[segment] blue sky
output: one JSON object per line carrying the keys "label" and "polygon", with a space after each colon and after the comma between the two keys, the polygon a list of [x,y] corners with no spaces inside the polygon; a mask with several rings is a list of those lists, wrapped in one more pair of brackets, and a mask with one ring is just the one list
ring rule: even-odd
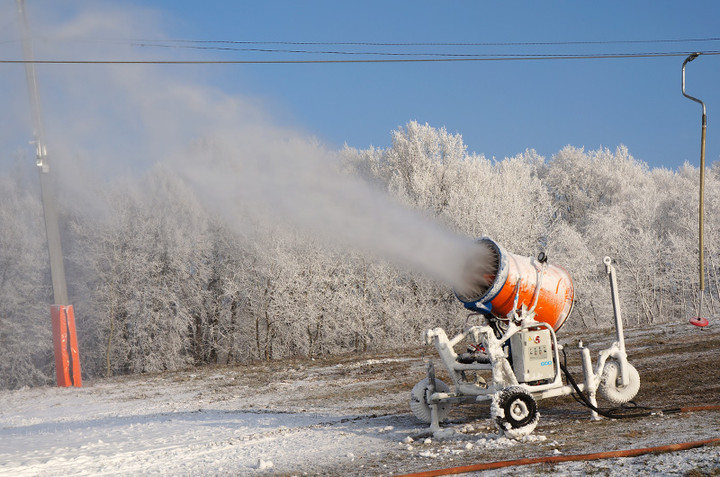
{"label": "blue sky", "polygon": [[[253,98],[280,123],[309,133],[337,149],[345,143],[358,148],[389,146],[392,131],[412,120],[461,134],[470,151],[499,159],[533,148],[548,158],[568,144],[589,149],[626,145],[632,155],[654,167],[676,168],[686,161],[699,165],[701,107],[681,95],[680,80],[683,57],[658,58],[357,64],[277,64],[174,66],[178,75],[194,74],[223,91]],[[664,1],[547,2],[423,1],[209,1],[147,0],[114,3],[155,19],[157,32],[147,32],[148,39],[221,40],[272,42],[485,43],[631,41],[720,38],[720,3],[713,1],[678,2]],[[568,45],[456,46],[260,45],[238,45],[278,49],[316,49],[353,52],[411,52],[493,54],[582,54],[720,50],[720,40],[701,42],[576,44]],[[709,118],[706,160],[709,164],[720,158],[720,122],[713,121],[720,110],[720,56],[707,55],[687,67],[687,92],[706,101]],[[269,59],[357,59],[371,56],[155,48],[137,47],[145,57],[169,58],[256,60]],[[44,6],[54,9],[59,19],[70,17],[89,2],[46,2],[29,0],[30,15],[45,17]]]}

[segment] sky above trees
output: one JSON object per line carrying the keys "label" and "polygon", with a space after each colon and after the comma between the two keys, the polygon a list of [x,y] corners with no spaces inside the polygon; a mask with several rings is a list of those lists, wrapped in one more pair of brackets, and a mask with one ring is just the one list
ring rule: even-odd
{"label": "sky above trees", "polygon": [[[388,147],[391,131],[413,120],[461,134],[470,151],[501,159],[531,148],[548,158],[567,145],[588,148],[627,146],[632,155],[654,167],[676,168],[686,161],[699,164],[700,107],[681,96],[680,85],[681,56],[647,58],[485,61],[406,63],[277,64],[166,66],[173,78],[195,81],[230,95],[247,98],[280,124],[315,136],[332,147]],[[154,0],[126,2],[27,2],[31,23],[37,35],[47,38],[36,45],[38,58],[89,59],[292,60],[449,59],[445,56],[415,56],[421,53],[432,55],[581,55],[720,51],[716,23],[720,10],[716,1],[693,2],[692,8],[677,2],[536,3],[373,1],[355,3],[329,1],[199,2]],[[720,134],[713,133],[713,112],[720,104],[717,88],[720,56],[705,56],[688,66],[688,91],[706,101],[710,117],[707,153],[708,163],[720,158]],[[24,77],[21,65],[2,64],[1,96],[19,120],[25,103]],[[68,96],[54,81],[61,70],[81,81],[91,67],[44,65],[39,68],[41,91],[50,109],[54,96]],[[20,55],[13,1],[2,6],[0,58],[17,59]],[[2,142],[19,147],[27,138],[6,131]],[[87,28],[95,20],[102,28]]]}

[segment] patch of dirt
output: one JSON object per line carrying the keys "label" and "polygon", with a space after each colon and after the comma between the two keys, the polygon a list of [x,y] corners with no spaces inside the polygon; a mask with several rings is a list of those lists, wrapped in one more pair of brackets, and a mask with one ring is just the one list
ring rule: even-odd
{"label": "patch of dirt", "polygon": [[[558,454],[576,454],[646,447],[711,438],[720,435],[720,412],[710,411],[670,414],[671,409],[705,405],[720,405],[720,328],[697,329],[687,324],[625,330],[626,347],[630,362],[637,368],[641,377],[640,390],[634,401],[637,405],[663,411],[653,417],[591,421],[589,411],[569,396],[539,401],[540,422],[533,435],[546,438],[539,442],[523,443],[486,452],[480,460],[492,461]],[[438,377],[447,383],[451,382],[431,347],[415,352],[416,360],[396,361],[398,354],[386,354],[374,357],[375,365],[340,368],[344,371],[336,376],[339,382],[360,381],[367,385],[343,394],[341,383],[334,396],[319,394],[318,399],[364,398],[367,402],[383,402],[379,409],[386,413],[407,417],[409,391],[425,374],[424,363],[429,357],[435,360]],[[453,442],[436,441],[427,445],[427,450],[414,453],[391,453],[364,467],[363,471],[391,475],[391,469],[401,472],[446,466],[450,467],[478,463],[478,453],[462,452],[461,446],[472,440],[495,433],[488,404],[461,404],[452,407],[446,427],[460,430],[457,449],[453,448]],[[610,345],[615,339],[614,330],[570,334],[566,337],[559,336],[560,343],[574,343],[584,335],[593,338],[589,345],[594,364],[599,350]],[[580,353],[571,345],[566,347],[569,368],[581,383]],[[536,466],[538,472],[553,473],[552,466]],[[343,470],[350,475],[357,475],[357,467]],[[435,459],[419,459],[417,455],[434,455]]]}
{"label": "patch of dirt", "polygon": [[[590,420],[590,411],[568,396],[538,401],[540,420],[530,440],[498,446],[491,436],[496,435],[488,404],[454,404],[443,428],[452,430],[448,438],[406,439],[428,431],[427,425],[416,421],[409,409],[410,389],[425,376],[425,364],[429,358],[435,361],[438,378],[450,383],[434,348],[420,345],[412,350],[303,360],[296,359],[242,366],[210,367],[127,380],[137,385],[137,393],[146,395],[163,382],[182,382],[184,392],[195,393],[199,407],[212,407],[224,402],[242,403],[242,409],[260,412],[310,413],[325,416],[345,416],[393,429],[382,435],[388,442],[385,450],[351,458],[330,468],[312,467],[312,475],[393,475],[417,471],[495,461],[563,454],[577,454],[648,447],[720,437],[720,411],[668,413],[673,408],[720,404],[720,326],[699,330],[687,323],[625,330],[626,347],[630,363],[637,368],[641,377],[641,386],[635,401],[638,405],[665,411],[647,418]],[[591,350],[593,364],[597,359],[597,353],[615,340],[614,332],[610,330],[561,334],[558,339],[566,348],[569,369],[581,383],[580,353],[575,345],[582,338]],[[544,464],[517,475],[553,474],[556,467]],[[717,459],[713,462],[700,461],[696,468],[713,473],[720,465]],[[581,472],[614,475],[588,464]],[[369,431],[365,428],[350,431],[364,436]]]}

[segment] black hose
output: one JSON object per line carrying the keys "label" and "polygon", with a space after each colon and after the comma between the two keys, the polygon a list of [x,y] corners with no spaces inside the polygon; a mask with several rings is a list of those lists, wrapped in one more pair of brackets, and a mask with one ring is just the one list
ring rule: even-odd
{"label": "black hose", "polygon": [[574,378],[569,372],[567,368],[567,357],[564,349],[563,352],[564,363],[560,364],[560,368],[563,372],[568,382],[573,388],[575,392],[572,396],[579,403],[598,413],[601,416],[613,419],[647,417],[655,415],[674,414],[688,412],[711,410],[720,410],[720,406],[713,405],[697,406],[692,407],[659,409],[650,408],[643,406],[638,406],[633,400],[629,401],[634,407],[599,408],[591,403],[583,391],[581,391]]}
{"label": "black hose", "polygon": [[615,419],[624,418],[628,418],[647,417],[658,413],[659,412],[645,407],[635,405],[630,408],[626,407],[608,408],[599,408],[591,403],[587,396],[582,392],[574,379],[565,366],[561,364],[560,367],[565,375],[567,380],[571,385],[577,394],[576,399],[580,404],[584,405],[604,417]]}
{"label": "black hose", "polygon": [[560,368],[563,372],[568,382],[573,388],[575,392],[573,396],[579,403],[591,409],[601,416],[613,419],[646,417],[660,413],[673,412],[680,412],[677,410],[672,409],[664,410],[654,410],[643,406],[639,406],[632,401],[630,401],[634,406],[630,408],[622,406],[615,408],[599,408],[591,403],[583,391],[581,391],[575,380],[568,370],[566,364],[567,358],[564,348],[563,351],[564,363],[560,363]]}

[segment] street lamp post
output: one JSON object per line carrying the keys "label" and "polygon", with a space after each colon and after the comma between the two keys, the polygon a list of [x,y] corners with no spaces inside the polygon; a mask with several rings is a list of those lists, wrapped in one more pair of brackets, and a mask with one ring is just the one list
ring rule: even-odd
{"label": "street lamp post", "polygon": [[693,324],[707,325],[707,320],[702,317],[702,311],[705,288],[704,265],[704,199],[705,167],[705,149],[707,122],[706,106],[703,101],[687,94],[685,90],[685,68],[687,64],[698,57],[701,53],[693,53],[686,58],[682,65],[682,94],[689,99],[698,103],[702,106],[701,154],[700,165],[699,206],[699,302],[698,317]]}

